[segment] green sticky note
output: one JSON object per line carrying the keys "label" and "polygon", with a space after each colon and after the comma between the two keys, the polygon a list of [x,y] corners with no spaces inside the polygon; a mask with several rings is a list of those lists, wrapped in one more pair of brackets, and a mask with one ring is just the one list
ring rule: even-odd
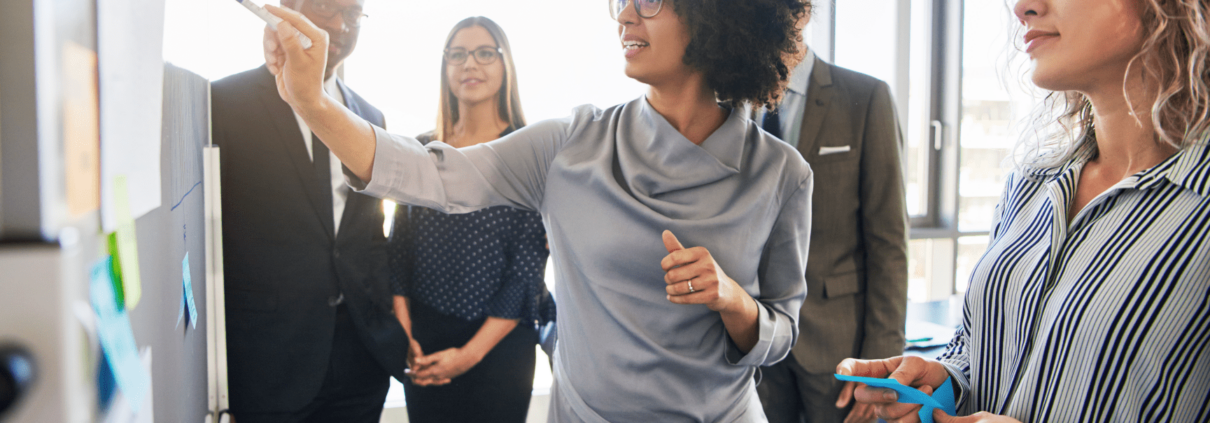
{"label": "green sticky note", "polygon": [[116,241],[119,260],[117,267],[120,271],[120,276],[125,308],[132,309],[136,307],[141,297],[141,286],[135,227],[135,223],[130,210],[127,180],[125,175],[117,175],[115,179],[113,189],[115,216],[117,223]]}
{"label": "green sticky note", "polygon": [[122,284],[121,262],[118,247],[116,233],[111,233],[106,236],[107,254],[113,259],[109,261],[109,267],[113,288],[115,295],[115,300],[118,310],[125,310],[124,297],[124,290]]}

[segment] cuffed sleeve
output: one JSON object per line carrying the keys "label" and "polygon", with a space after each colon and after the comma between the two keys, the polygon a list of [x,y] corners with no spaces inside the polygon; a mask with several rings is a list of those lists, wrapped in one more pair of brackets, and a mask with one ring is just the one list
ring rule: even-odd
{"label": "cuffed sleeve", "polygon": [[759,295],[754,296],[758,306],[758,342],[747,354],[742,354],[730,338],[726,338],[726,357],[729,364],[751,366],[767,366],[777,363],[787,356],[799,336],[798,317],[807,293],[805,276],[811,227],[811,201],[813,190],[813,175],[809,174],[783,204],[763,251],[758,272]]}
{"label": "cuffed sleeve", "polygon": [[[729,364],[744,366],[762,366],[774,364],[784,358],[797,334],[797,329],[790,330],[794,323],[786,316],[770,311],[768,307],[758,300],[758,341],[747,354],[742,353],[730,337],[725,337],[725,354]],[[779,347],[784,345],[784,352],[778,353]]]}
{"label": "cuffed sleeve", "polygon": [[979,410],[972,410],[966,409],[970,403],[968,395],[971,391],[970,372],[971,368],[967,345],[969,334],[969,322],[966,322],[957,330],[953,338],[947,346],[946,350],[938,359],[946,368],[954,382],[953,386],[959,390],[955,396],[956,409],[960,415],[968,415]]}
{"label": "cuffed sleeve", "polygon": [[488,303],[487,313],[492,316],[510,319],[521,319],[532,325],[539,319],[539,285],[543,283],[545,265],[548,254],[545,247],[545,232],[542,225],[541,216],[537,213],[518,210],[510,210],[506,213],[507,219],[503,223],[508,225],[504,253],[506,262],[503,271],[501,288]]}

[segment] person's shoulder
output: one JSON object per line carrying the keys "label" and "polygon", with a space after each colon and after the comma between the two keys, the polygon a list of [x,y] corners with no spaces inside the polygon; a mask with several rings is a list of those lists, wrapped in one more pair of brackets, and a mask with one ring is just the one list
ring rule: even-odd
{"label": "person's shoulder", "polygon": [[[882,80],[861,72],[825,63],[830,69],[833,85],[840,87],[842,92],[848,92],[849,101],[873,102],[876,93],[881,97],[889,99],[890,93],[889,84]],[[889,104],[889,100],[884,102]]]}
{"label": "person's shoulder", "polygon": [[596,122],[606,120],[611,116],[614,116],[621,112],[628,103],[617,104],[603,109],[593,104],[584,104],[572,108],[571,118],[573,123],[581,123]]}
{"label": "person's shoulder", "polygon": [[564,134],[567,138],[576,138],[571,135],[593,130],[591,128],[604,128],[602,122],[609,121],[611,116],[616,116],[622,105],[615,106],[603,109],[591,104],[585,104],[572,108],[570,115],[560,118],[547,119],[532,123],[516,131],[519,132],[531,133],[542,132],[556,132]]}
{"label": "person's shoulder", "polygon": [[221,97],[231,95],[246,95],[251,87],[258,85],[264,80],[272,76],[262,66],[227,76],[212,82],[211,87],[212,96]]}
{"label": "person's shoulder", "polygon": [[880,85],[887,86],[886,82],[864,73],[827,63],[825,61],[825,66],[830,67],[833,84],[841,84],[852,87],[862,88],[866,90],[872,90]]}
{"label": "person's shoulder", "polygon": [[572,111],[572,115],[573,119],[587,122],[594,122],[615,120],[620,118],[625,114],[637,115],[642,112],[646,101],[644,95],[633,100],[604,108],[601,108],[591,104],[586,104],[575,107]]}

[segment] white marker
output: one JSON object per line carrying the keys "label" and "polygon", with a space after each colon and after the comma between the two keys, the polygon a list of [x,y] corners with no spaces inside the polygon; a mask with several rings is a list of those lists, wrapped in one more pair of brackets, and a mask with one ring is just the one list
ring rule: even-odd
{"label": "white marker", "polygon": [[[282,19],[270,13],[260,6],[255,4],[252,0],[235,0],[239,3],[266,22],[272,29],[276,31],[277,25],[283,21]],[[300,32],[297,32],[297,37],[304,49],[309,49],[312,45],[312,40]]]}

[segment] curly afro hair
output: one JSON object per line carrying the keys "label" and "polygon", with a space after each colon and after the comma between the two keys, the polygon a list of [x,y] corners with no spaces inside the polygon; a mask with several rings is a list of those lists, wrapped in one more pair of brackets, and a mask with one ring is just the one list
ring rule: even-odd
{"label": "curly afro hair", "polygon": [[772,107],[777,104],[787,83],[789,74],[804,55],[798,47],[802,37],[797,24],[811,12],[811,0],[673,0],[676,13],[682,18],[688,28],[690,39],[683,60],[685,64],[701,71],[720,101],[736,104],[750,102],[757,106]]}

